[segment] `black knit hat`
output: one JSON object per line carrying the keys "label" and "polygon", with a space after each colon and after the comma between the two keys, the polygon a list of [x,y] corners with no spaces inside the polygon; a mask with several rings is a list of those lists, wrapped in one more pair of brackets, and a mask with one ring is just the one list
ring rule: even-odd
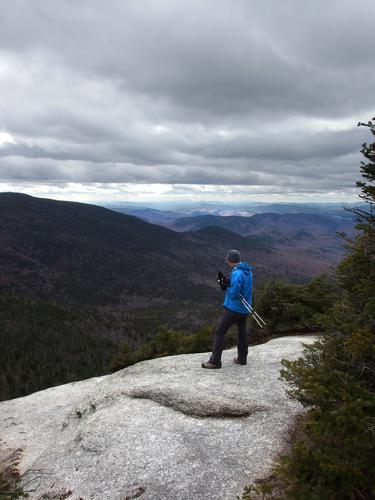
{"label": "black knit hat", "polygon": [[241,260],[240,252],[234,249],[228,252],[226,256],[226,262],[237,263],[239,263]]}

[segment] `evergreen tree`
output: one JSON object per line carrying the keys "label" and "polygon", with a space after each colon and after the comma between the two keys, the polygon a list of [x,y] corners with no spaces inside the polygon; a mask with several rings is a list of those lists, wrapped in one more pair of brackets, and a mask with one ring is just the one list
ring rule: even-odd
{"label": "evergreen tree", "polygon": [[[367,202],[367,209],[354,209],[359,219],[354,237],[348,240],[348,254],[337,268],[337,276],[342,288],[342,294],[339,300],[326,315],[324,336],[316,343],[304,347],[304,356],[295,361],[284,360],[281,375],[289,384],[289,394],[308,408],[298,423],[290,451],[281,457],[270,478],[246,489],[243,499],[264,498],[300,499],[311,500],[324,499],[335,500],[375,498],[375,228],[375,143],[362,145],[362,153],[366,160],[361,162],[362,181],[356,184],[361,190],[360,197]],[[374,120],[358,125],[368,127],[375,137],[375,124]]]}

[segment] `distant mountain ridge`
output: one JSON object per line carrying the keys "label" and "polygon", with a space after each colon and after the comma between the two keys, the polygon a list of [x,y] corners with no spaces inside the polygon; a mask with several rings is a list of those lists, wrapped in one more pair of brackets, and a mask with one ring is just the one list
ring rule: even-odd
{"label": "distant mountain ridge", "polygon": [[118,212],[134,216],[151,223],[156,224],[163,225],[167,227],[169,224],[182,217],[186,217],[187,213],[168,211],[164,211],[151,208],[141,208],[137,209],[126,207],[111,208]]}
{"label": "distant mountain ridge", "polygon": [[211,215],[181,218],[175,221],[172,228],[179,231],[200,231],[213,226],[223,229],[229,229],[247,238],[255,238],[263,245],[276,251],[281,261],[288,261],[288,256],[296,258],[295,263],[299,259],[305,259],[305,263],[309,267],[309,260],[314,256],[332,265],[338,262],[344,253],[343,241],[338,233],[345,233],[350,235],[353,231],[356,222],[351,213],[344,216],[337,216],[307,213],[290,214],[264,213],[255,215],[251,217],[233,216],[224,217]]}
{"label": "distant mountain ridge", "polygon": [[228,228],[232,231],[245,236],[250,235],[259,234],[264,235],[273,231],[278,231],[287,236],[291,236],[300,230],[311,231],[312,236],[317,233],[322,234],[329,234],[340,231],[352,231],[355,223],[354,218],[350,216],[344,217],[328,215],[307,213],[280,214],[276,213],[265,213],[263,214],[256,214],[250,217],[236,216],[221,216],[209,215],[180,218],[174,222],[172,228],[179,231],[185,231],[201,229],[207,226],[212,225],[224,228]]}

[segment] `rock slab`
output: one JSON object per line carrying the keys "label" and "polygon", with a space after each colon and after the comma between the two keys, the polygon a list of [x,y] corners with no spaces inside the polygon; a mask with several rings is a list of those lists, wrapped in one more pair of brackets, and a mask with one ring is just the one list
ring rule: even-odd
{"label": "rock slab", "polygon": [[222,370],[201,369],[200,363],[208,359],[209,353],[172,356],[141,362],[113,374],[55,387],[24,397],[0,403],[0,452],[3,457],[16,455],[31,499],[112,500],[191,500],[200,499],[233,500],[242,493],[244,486],[269,472],[275,453],[284,446],[286,429],[294,416],[304,410],[299,403],[287,397],[284,383],[279,377],[280,359],[295,359],[301,355],[303,343],[308,344],[316,340],[316,336],[289,336],[271,340],[265,344],[249,347],[248,365],[244,366],[232,363],[237,349],[224,351]]}

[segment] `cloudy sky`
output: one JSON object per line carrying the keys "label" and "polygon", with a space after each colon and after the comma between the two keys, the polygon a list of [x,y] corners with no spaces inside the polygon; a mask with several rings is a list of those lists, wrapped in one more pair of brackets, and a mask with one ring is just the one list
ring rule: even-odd
{"label": "cloudy sky", "polygon": [[0,191],[15,191],[54,198],[86,201],[188,199],[239,201],[243,200],[276,201],[349,201],[358,199],[354,183],[359,179],[360,149],[362,143],[370,139],[367,129],[356,127],[358,121],[366,121],[375,115],[375,0],[338,0],[306,2],[291,0],[0,0]]}

